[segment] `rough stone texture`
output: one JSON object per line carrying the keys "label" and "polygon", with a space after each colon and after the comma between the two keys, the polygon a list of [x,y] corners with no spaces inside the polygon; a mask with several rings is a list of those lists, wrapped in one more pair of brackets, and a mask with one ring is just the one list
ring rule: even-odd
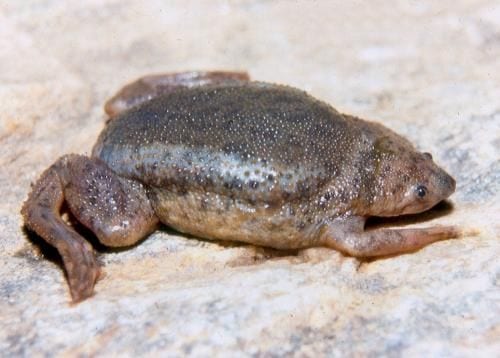
{"label": "rough stone texture", "polygon": [[[0,156],[2,199],[0,206],[0,347],[1,355],[152,354],[160,352],[206,356],[218,354],[313,356],[317,354],[367,356],[498,356],[500,349],[500,6],[496,0],[390,1],[351,2],[343,1],[210,1],[102,1],[47,1],[0,2]],[[33,179],[60,155],[71,152],[88,153],[104,122],[102,103],[123,84],[143,74],[191,69],[247,69],[255,79],[291,84],[333,104],[337,109],[367,118],[375,118],[408,137],[450,171],[458,179],[457,193],[452,197],[453,209],[441,208],[415,219],[418,225],[453,223],[478,230],[478,235],[431,245],[415,253],[362,263],[329,250],[315,248],[298,253],[281,253],[250,246],[215,243],[183,237],[164,228],[130,250],[101,252],[107,276],[97,284],[95,297],[73,306],[58,257],[35,237],[23,231],[19,210]]]}

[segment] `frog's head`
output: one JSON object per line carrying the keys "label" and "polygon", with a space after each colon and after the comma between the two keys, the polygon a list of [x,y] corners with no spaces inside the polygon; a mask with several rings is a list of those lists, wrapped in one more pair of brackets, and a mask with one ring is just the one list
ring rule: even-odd
{"label": "frog's head", "polygon": [[434,163],[431,154],[418,152],[407,140],[392,132],[389,136],[382,137],[375,142],[375,147],[374,182],[376,183],[372,189],[371,196],[370,215],[381,216],[393,216],[423,212],[450,196],[455,190],[455,180],[446,172]]}

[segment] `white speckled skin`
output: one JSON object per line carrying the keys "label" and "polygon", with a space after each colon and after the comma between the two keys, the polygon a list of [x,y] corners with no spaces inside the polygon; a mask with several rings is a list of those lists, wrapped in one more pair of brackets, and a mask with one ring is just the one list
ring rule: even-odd
{"label": "white speckled skin", "polygon": [[[98,139],[91,157],[67,156],[61,158],[43,174],[23,208],[26,224],[59,250],[63,255],[74,300],[84,299],[91,294],[98,272],[89,247],[74,245],[84,239],[70,232],[58,216],[58,209],[64,200],[76,218],[92,230],[106,246],[124,246],[132,244],[154,229],[158,220],[180,231],[205,238],[239,241],[282,249],[328,246],[355,256],[378,256],[413,250],[433,241],[457,236],[457,230],[451,227],[364,232],[364,222],[368,216],[391,216],[424,211],[450,195],[455,189],[455,180],[433,163],[431,154],[418,152],[407,140],[381,125],[340,113],[328,105],[290,87],[247,81],[243,75],[237,80],[230,74],[226,82],[220,80],[227,74],[222,73],[216,80],[201,83],[198,75],[195,86],[186,86],[185,77],[177,75],[155,76],[146,91],[142,80],[126,87],[126,92],[107,104],[109,110],[117,100],[120,105]],[[167,83],[167,90],[157,90]],[[176,78],[184,79],[176,85]]]}
{"label": "white speckled skin", "polygon": [[[453,189],[453,180],[426,155],[416,152],[411,144],[387,128],[346,115],[296,89],[264,83],[252,82],[238,84],[206,86],[181,90],[161,96],[115,118],[102,133],[92,154],[104,161],[116,174],[148,184],[154,209],[161,221],[179,230],[207,238],[242,241],[279,248],[307,247],[318,244],[319,229],[340,216],[389,216],[423,211],[449,195]],[[425,199],[417,197],[415,189],[419,184],[428,187]]]}

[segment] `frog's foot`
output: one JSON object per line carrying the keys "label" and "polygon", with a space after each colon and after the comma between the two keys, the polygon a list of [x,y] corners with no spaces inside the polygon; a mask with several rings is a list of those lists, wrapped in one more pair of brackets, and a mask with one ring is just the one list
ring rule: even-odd
{"label": "frog's foot", "polygon": [[419,249],[431,243],[441,240],[455,238],[459,237],[461,232],[458,228],[451,226],[440,226],[425,228],[399,229],[381,229],[364,231],[365,218],[354,217],[343,220],[336,220],[328,225],[322,236],[326,246],[332,247],[349,255],[357,257],[370,257],[397,254],[414,251]]}
{"label": "frog's foot", "polygon": [[220,84],[246,82],[250,80],[249,75],[245,72],[235,72],[213,71],[208,72],[196,71],[191,72],[186,72],[151,75],[142,77],[120,89],[105,105],[105,112],[111,117],[115,116],[120,113],[158,96],[164,94],[172,92],[179,89],[211,84]]}
{"label": "frog's foot", "polygon": [[51,245],[55,247],[61,255],[67,276],[73,301],[78,302],[92,295],[94,286],[101,272],[90,244],[61,219],[60,211],[63,201],[67,203],[70,210],[77,219],[91,230],[103,244],[110,246],[123,246],[132,244],[153,230],[158,221],[147,199],[145,191],[141,184],[117,177],[101,160],[75,155],[68,155],[61,158],[44,172],[34,185],[30,194],[21,211],[27,227],[35,232]]}
{"label": "frog's foot", "polygon": [[61,219],[59,212],[64,200],[64,194],[62,185],[56,170],[53,166],[44,172],[34,186],[22,209],[22,213],[27,227],[35,232],[57,249],[62,258],[68,280],[73,301],[76,302],[92,295],[94,285],[100,274],[100,269],[94,256],[91,245],[87,242]]}

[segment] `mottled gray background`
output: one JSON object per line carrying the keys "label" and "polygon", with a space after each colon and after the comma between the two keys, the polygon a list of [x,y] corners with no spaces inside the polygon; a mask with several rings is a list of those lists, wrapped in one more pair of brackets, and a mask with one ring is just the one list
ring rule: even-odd
{"label": "mottled gray background", "polygon": [[[498,356],[500,349],[500,3],[494,0],[360,1],[45,1],[0,1],[0,186],[0,355],[124,355],[166,353],[172,355],[279,355],[314,356],[321,353],[337,356]],[[457,193],[451,198],[452,208],[436,209],[417,224],[455,224],[478,230],[477,235],[431,245],[415,253],[363,263],[328,250],[313,249],[290,256],[249,246],[220,244],[186,238],[165,228],[134,248],[118,252],[103,251],[99,257],[105,265],[106,277],[97,284],[95,297],[74,306],[55,252],[23,230],[19,210],[32,181],[59,156],[66,153],[88,153],[104,123],[103,102],[123,84],[143,74],[193,69],[248,70],[254,79],[295,85],[333,104],[337,109],[381,122],[410,138],[420,149],[432,152],[436,161],[457,177]]]}

